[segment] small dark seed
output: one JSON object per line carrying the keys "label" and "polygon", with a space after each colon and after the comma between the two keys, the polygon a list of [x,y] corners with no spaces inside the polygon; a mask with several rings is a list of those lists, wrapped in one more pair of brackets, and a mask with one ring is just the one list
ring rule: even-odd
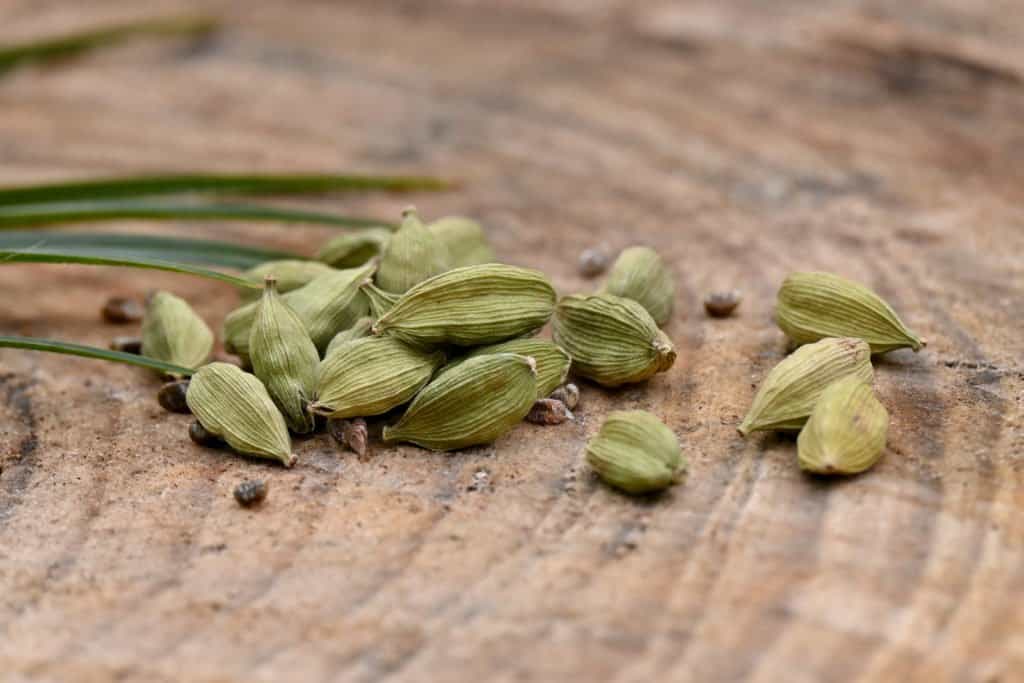
{"label": "small dark seed", "polygon": [[368,427],[364,418],[354,418],[352,419],[328,419],[328,431],[338,444],[356,453],[361,459],[367,455]]}
{"label": "small dark seed", "polygon": [[569,383],[565,385],[557,388],[550,394],[549,398],[561,401],[569,410],[573,410],[578,406],[580,395],[580,391],[576,384]]}
{"label": "small dark seed", "polygon": [[118,336],[113,339],[109,346],[111,350],[140,355],[141,353],[142,340],[138,337],[124,336]]}
{"label": "small dark seed", "polygon": [[233,493],[236,500],[239,504],[245,507],[250,507],[259,504],[266,498],[268,491],[268,487],[267,483],[261,480],[245,480],[236,486]]}
{"label": "small dark seed", "polygon": [[164,409],[170,412],[187,414],[192,413],[186,401],[186,397],[189,384],[188,380],[183,379],[165,383],[160,389],[157,396],[158,402]]}
{"label": "small dark seed", "polygon": [[204,447],[219,447],[223,443],[221,439],[207,430],[199,421],[193,421],[189,428],[189,436],[192,441],[198,445]]}
{"label": "small dark seed", "polygon": [[112,297],[106,301],[101,310],[101,316],[105,322],[113,324],[121,324],[137,322],[143,318],[145,312],[143,307],[137,300],[123,297]]}
{"label": "small dark seed", "polygon": [[722,318],[730,316],[741,302],[742,296],[738,290],[715,292],[706,296],[704,300],[704,304],[706,311],[711,317]]}
{"label": "small dark seed", "polygon": [[573,415],[562,401],[550,398],[537,400],[526,417],[526,421],[536,424],[547,425],[555,425],[573,419]]}
{"label": "small dark seed", "polygon": [[594,277],[604,272],[608,267],[610,259],[609,248],[605,245],[588,248],[582,251],[578,260],[578,270],[580,275],[587,278]]}

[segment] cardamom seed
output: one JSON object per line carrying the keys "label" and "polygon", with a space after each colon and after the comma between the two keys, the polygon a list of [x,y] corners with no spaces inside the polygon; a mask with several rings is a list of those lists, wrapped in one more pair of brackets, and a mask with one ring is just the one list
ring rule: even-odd
{"label": "cardamom seed", "polygon": [[188,368],[198,367],[206,361],[213,349],[214,337],[211,330],[185,300],[167,292],[161,291],[155,293],[149,298],[142,326],[142,355]]}
{"label": "cardamom seed", "polygon": [[262,383],[258,378],[229,363],[214,362],[201,367],[192,377],[186,397],[189,408],[206,431],[223,439],[231,448],[240,453],[277,460],[289,468],[297,458],[291,451],[291,443],[285,421]]}
{"label": "cardamom seed", "polygon": [[888,412],[876,397],[870,385],[857,376],[851,375],[831,383],[822,393],[797,441],[799,465],[803,470],[821,474],[853,474],[865,471],[874,465],[881,456],[885,446],[889,421]]}
{"label": "cardamom seed", "polygon": [[145,312],[144,307],[135,299],[124,297],[111,297],[106,301],[101,310],[101,316],[105,322],[113,324],[121,324],[138,322],[143,319]]}
{"label": "cardamom seed", "polygon": [[[263,283],[266,275],[273,275],[277,280],[277,290],[281,295],[297,289],[307,284],[315,278],[331,271],[331,267],[318,261],[291,259],[283,259],[264,262],[243,272],[240,276],[254,283]],[[261,290],[252,288],[238,288],[239,294],[242,301],[253,301],[259,298]]]}
{"label": "cardamom seed", "polygon": [[553,328],[553,339],[570,354],[573,372],[605,386],[613,386],[644,381],[657,373],[667,371],[675,363],[676,351],[668,337],[661,331],[645,308],[633,300],[609,294],[564,296],[556,307]]}
{"label": "cardamom seed", "polygon": [[633,246],[622,251],[612,267],[606,282],[601,291],[636,301],[644,307],[659,326],[664,325],[671,317],[675,299],[675,284],[671,273],[658,253],[653,248],[642,246]]}
{"label": "cardamom seed", "polygon": [[424,225],[414,207],[409,207],[403,211],[403,221],[399,229],[393,234],[382,252],[379,270],[377,271],[375,281],[380,288],[388,292],[403,293],[415,285],[449,269],[449,259],[446,247]]}
{"label": "cardamom seed", "polygon": [[911,332],[887,303],[871,290],[857,283],[830,273],[816,272],[798,272],[788,276],[779,291],[775,319],[782,331],[796,344],[806,344],[828,337],[853,337],[862,339],[870,345],[873,354],[880,354],[891,350],[908,347],[917,352],[926,343]]}
{"label": "cardamom seed", "polygon": [[324,353],[324,358],[330,355],[335,350],[350,341],[370,336],[374,318],[368,316],[364,316],[356,321],[350,328],[338,332],[332,339]]}
{"label": "cardamom seed", "polygon": [[335,268],[350,268],[360,266],[379,255],[392,236],[392,231],[385,227],[371,227],[353,231],[336,237],[327,242],[316,254],[316,259]]}
{"label": "cardamom seed", "polygon": [[218,448],[226,444],[220,437],[209,432],[198,420],[194,420],[189,427],[189,436],[192,441],[200,446],[208,448]]}
{"label": "cardamom seed", "polygon": [[369,432],[366,420],[360,417],[349,419],[332,419],[327,421],[327,431],[339,445],[356,453],[360,460],[366,459],[368,451],[368,442]]}
{"label": "cardamom seed", "polygon": [[541,425],[556,425],[575,418],[572,413],[562,401],[550,398],[537,399],[524,420],[528,422]]}
{"label": "cardamom seed", "polygon": [[361,291],[368,301],[371,314],[375,318],[379,318],[392,308],[402,295],[387,292],[376,286],[371,282],[363,285]]}
{"label": "cardamom seed", "polygon": [[315,427],[313,416],[306,411],[306,406],[313,396],[316,385],[316,376],[320,358],[302,320],[283,300],[276,290],[276,281],[273,276],[266,276],[264,294],[258,303],[256,316],[251,329],[249,346],[254,375],[263,383],[274,402],[282,413],[289,428],[298,435],[312,432]]}
{"label": "cardamom seed", "polygon": [[141,337],[127,336],[117,336],[112,339],[109,345],[111,350],[138,355],[142,354],[142,341]]}
{"label": "cardamom seed", "polygon": [[742,435],[761,430],[799,430],[807,420],[822,393],[831,383],[848,375],[853,375],[868,383],[874,375],[870,360],[870,347],[862,339],[846,338],[828,338],[801,347],[777,364],[763,380],[754,397],[750,410],[738,429]]}
{"label": "cardamom seed", "polygon": [[525,335],[540,330],[551,316],[555,300],[555,292],[545,275],[538,271],[500,264],[484,264],[454,269],[433,277],[411,288],[374,325],[374,334],[393,336],[408,343],[421,346],[449,344],[459,346],[476,346],[494,343]]}
{"label": "cardamom seed", "polygon": [[395,426],[383,428],[384,442],[406,441],[429,449],[445,451],[492,442],[509,431],[527,415],[537,396],[535,363],[532,358],[511,354],[489,354],[469,359],[450,371],[439,376],[419,393]]}
{"label": "cardamom seed", "polygon": [[565,381],[571,362],[569,354],[556,344],[548,340],[535,338],[518,338],[496,344],[475,348],[469,354],[451,362],[443,368],[441,372],[446,372],[468,359],[482,355],[498,353],[511,353],[531,357],[536,361],[538,393],[537,399],[546,398]]}
{"label": "cardamom seed", "polygon": [[614,411],[609,413],[598,434],[589,441],[586,447],[586,461],[605,483],[631,494],[643,494],[662,490],[677,482],[687,466],[677,437],[663,422],[649,412],[638,410],[626,411]]}
{"label": "cardamom seed", "polygon": [[317,398],[309,407],[310,412],[332,418],[363,417],[381,414],[412,399],[429,380],[444,359],[443,353],[418,351],[396,339],[385,337],[369,337],[351,341],[334,350],[321,364],[318,375],[316,392]]}
{"label": "cardamom seed", "polygon": [[164,384],[158,392],[157,399],[160,406],[169,412],[185,414],[190,413],[186,400],[187,391],[189,382],[187,379],[179,379]]}
{"label": "cardamom seed", "polygon": [[715,318],[725,318],[731,316],[742,300],[742,293],[738,290],[711,292],[704,299],[703,303],[706,311],[709,316]]}
{"label": "cardamom seed", "polygon": [[573,383],[568,383],[563,386],[557,388],[550,394],[550,398],[558,400],[564,403],[569,410],[575,410],[579,402],[580,396],[580,391],[577,385]]}
{"label": "cardamom seed", "polygon": [[471,219],[459,216],[448,216],[430,223],[427,227],[430,231],[447,250],[450,267],[458,267],[496,262],[495,254],[488,242],[482,227],[479,223]]}
{"label": "cardamom seed", "polygon": [[233,496],[240,505],[244,507],[252,507],[261,504],[266,498],[268,491],[268,486],[266,482],[262,480],[245,480],[237,485],[233,492]]}

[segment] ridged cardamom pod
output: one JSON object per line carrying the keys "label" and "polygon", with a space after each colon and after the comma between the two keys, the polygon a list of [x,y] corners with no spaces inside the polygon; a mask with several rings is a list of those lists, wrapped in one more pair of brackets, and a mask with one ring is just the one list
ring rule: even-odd
{"label": "ridged cardamom pod", "polygon": [[554,316],[553,335],[555,342],[566,350],[572,358],[572,371],[605,386],[613,386],[644,381],[657,373],[667,371],[675,362],[676,352],[672,342],[658,327],[646,309],[635,301],[609,294],[564,296],[557,305]]}
{"label": "ridged cardamom pod", "polygon": [[400,227],[391,237],[381,254],[380,266],[375,279],[377,285],[386,292],[403,293],[415,285],[449,269],[449,261],[447,249],[425,226],[414,208],[410,207],[403,211],[403,221]]}
{"label": "ridged cardamom pod", "polygon": [[788,276],[779,291],[775,318],[782,331],[796,344],[811,343],[827,337],[853,337],[862,339],[870,345],[872,353],[877,354],[906,347],[919,351],[925,343],[909,330],[889,305],[875,293],[862,285],[830,273],[816,272],[798,272]]}
{"label": "ridged cardamom pod", "polygon": [[738,429],[745,436],[754,431],[769,430],[799,430],[805,423],[822,393],[832,382],[852,374],[865,382],[872,381],[873,371],[870,361],[870,347],[863,340],[851,338],[828,338],[799,348],[775,366],[767,375],[756,392],[750,409]]}
{"label": "ridged cardamom pod", "polygon": [[390,335],[417,346],[439,345],[476,346],[494,343],[529,334],[543,327],[551,315],[555,300],[555,292],[546,276],[538,271],[500,264],[484,264],[454,269],[420,283],[408,291],[374,325],[374,334]]}
{"label": "ridged cardamom pod", "polygon": [[449,264],[451,268],[495,262],[496,258],[493,250],[489,244],[481,225],[472,219],[458,216],[448,216],[431,223],[427,226],[430,231],[447,249],[449,256]]}
{"label": "ridged cardamom pod", "polygon": [[[257,284],[263,283],[266,276],[273,275],[277,281],[277,291],[282,294],[298,289],[317,277],[332,271],[329,266],[318,261],[300,260],[292,260],[284,259],[264,262],[243,272],[240,276]],[[250,288],[239,288],[240,297],[244,301],[252,301],[259,298],[261,290]]]}
{"label": "ridged cardamom pod", "polygon": [[679,441],[671,429],[650,413],[642,410],[616,411],[609,413],[599,432],[586,445],[586,461],[603,481],[612,486],[632,494],[643,494],[662,490],[675,483],[686,468]]}
{"label": "ridged cardamom pod", "polygon": [[328,356],[335,350],[350,341],[370,336],[374,319],[368,316],[364,316],[355,322],[350,328],[338,332],[332,339],[324,353],[324,359]]}
{"label": "ridged cardamom pod", "polygon": [[281,411],[289,428],[295,433],[302,434],[313,431],[315,424],[313,417],[305,408],[315,393],[317,368],[321,359],[301,319],[283,300],[276,290],[276,281],[268,275],[263,296],[258,304],[256,316],[251,330],[249,348],[254,374],[265,386],[272,399]]}
{"label": "ridged cardamom pod", "polygon": [[511,354],[489,354],[469,359],[451,371],[441,374],[418,394],[395,426],[383,428],[383,437],[386,442],[407,441],[432,450],[450,450],[492,442],[509,431],[527,415],[537,397],[535,364],[532,358]]}
{"label": "ridged cardamom pod", "polygon": [[571,359],[568,353],[552,341],[536,338],[519,338],[492,345],[475,348],[467,355],[450,363],[441,370],[446,372],[469,359],[487,354],[510,353],[531,357],[535,360],[537,373],[538,399],[546,398],[564,382],[570,367]]}
{"label": "ridged cardamom pod", "polygon": [[291,451],[291,442],[284,419],[260,380],[232,364],[215,362],[201,367],[190,381],[186,398],[189,407],[199,422],[210,434],[222,438],[231,448],[240,453],[277,460],[289,468],[297,458]]}
{"label": "ridged cardamom pod", "polygon": [[208,326],[186,301],[168,292],[158,291],[149,298],[142,324],[142,334],[141,355],[192,369],[203,364],[211,353],[214,342],[214,335]]}
{"label": "ridged cardamom pod", "polygon": [[368,301],[371,314],[374,318],[379,318],[392,308],[401,296],[400,294],[396,294],[385,291],[376,286],[372,282],[363,285],[360,289]]}
{"label": "ridged cardamom pod", "polygon": [[392,230],[384,227],[371,227],[353,231],[336,237],[327,242],[317,253],[315,258],[319,261],[335,268],[350,268],[360,266],[380,254],[392,235]]}
{"label": "ridged cardamom pod", "polygon": [[675,284],[672,274],[659,254],[653,248],[642,246],[633,246],[622,251],[612,267],[605,284],[601,291],[636,301],[644,307],[659,326],[665,324],[671,317],[675,300]]}
{"label": "ridged cardamom pod", "polygon": [[369,337],[351,341],[338,348],[323,361],[319,369],[316,393],[318,399],[309,406],[311,411],[331,418],[366,417],[381,414],[412,399],[428,382],[436,369],[444,362],[444,354],[440,352],[426,352],[415,349],[396,339],[385,337]]}
{"label": "ridged cardamom pod", "polygon": [[876,397],[871,386],[859,377],[851,375],[832,383],[821,395],[798,438],[798,456],[800,467],[806,471],[822,474],[852,474],[862,472],[873,466],[881,456],[885,446],[889,422],[888,412]]}

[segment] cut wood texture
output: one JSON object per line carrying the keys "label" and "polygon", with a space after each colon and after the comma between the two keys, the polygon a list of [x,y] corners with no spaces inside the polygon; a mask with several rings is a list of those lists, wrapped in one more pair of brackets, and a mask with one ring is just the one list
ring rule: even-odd
{"label": "cut wood texture", "polygon": [[[147,171],[350,171],[453,176],[464,182],[455,193],[403,196],[371,194],[292,205],[396,220],[407,202],[428,218],[457,213],[480,218],[503,260],[547,271],[563,295],[598,287],[577,275],[576,258],[586,246],[651,244],[669,260],[677,278],[677,312],[666,328],[681,353],[673,370],[644,384],[611,392],[585,383],[576,422],[548,427],[525,424],[492,446],[444,455],[378,444],[365,462],[322,435],[296,442],[300,462],[291,470],[192,445],[186,416],[167,414],[156,404],[157,379],[136,368],[0,349],[0,677],[18,681],[786,681],[903,681],[1005,683],[1024,680],[1024,128],[1024,14],[1015,3],[698,0],[339,2],[153,3],[0,1],[0,39],[13,41],[155,14],[207,10],[223,16],[227,29],[197,45],[170,39],[125,46],[53,66],[18,69],[0,81],[0,183],[12,184]],[[885,297],[929,344],[923,352],[895,351],[877,363],[877,392],[893,417],[885,456],[871,472],[844,481],[825,481],[800,474],[793,438],[736,433],[757,383],[786,350],[772,317],[775,290],[796,269],[826,269],[868,284]],[[231,286],[173,275],[54,265],[0,266],[0,333],[60,338],[99,346],[128,331],[99,322],[104,298],[166,288],[188,298],[213,325],[237,302]],[[691,463],[687,481],[657,499],[630,499],[599,484],[583,462],[583,446],[611,409],[651,409],[676,432]],[[139,222],[108,227],[229,240],[310,253],[335,231],[308,226]],[[709,290],[743,289],[744,301],[732,319],[708,319],[700,303]],[[234,486],[251,477],[270,483],[264,506],[245,510],[231,498]]]}

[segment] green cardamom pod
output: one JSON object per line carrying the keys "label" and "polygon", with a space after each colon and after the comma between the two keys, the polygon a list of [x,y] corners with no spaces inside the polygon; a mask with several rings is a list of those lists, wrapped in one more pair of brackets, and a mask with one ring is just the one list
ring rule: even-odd
{"label": "green cardamom pod", "polygon": [[268,276],[251,331],[249,346],[254,374],[264,385],[293,432],[303,434],[313,431],[315,424],[313,417],[305,408],[315,393],[319,355],[301,319],[283,300],[276,290],[276,282],[272,276]]}
{"label": "green cardamom pod", "polygon": [[400,420],[393,426],[384,428],[383,437],[386,442],[406,441],[434,450],[451,450],[492,442],[509,431],[528,414],[537,396],[535,363],[532,358],[511,354],[489,354],[470,359],[433,380],[417,395]]}
{"label": "green cardamom pod", "polygon": [[493,250],[489,244],[481,225],[476,221],[460,216],[448,216],[431,223],[427,226],[430,231],[446,248],[449,256],[450,267],[458,267],[495,262],[496,258]]}
{"label": "green cardamom pod", "polygon": [[254,376],[229,363],[214,362],[201,367],[191,378],[186,396],[187,405],[204,429],[212,435],[222,438],[231,448],[240,453],[277,460],[289,468],[297,458],[292,452],[290,439],[284,419],[260,380]]}
{"label": "green cardamom pod", "polygon": [[738,429],[745,436],[754,431],[769,430],[798,430],[803,426],[825,388],[837,380],[852,374],[865,382],[872,381],[873,371],[870,361],[870,347],[863,340],[851,338],[828,338],[799,348],[775,366],[767,375],[756,393],[747,415]]}
{"label": "green cardamom pod", "polygon": [[572,371],[605,386],[613,386],[644,381],[657,373],[667,371],[675,363],[676,351],[668,337],[662,332],[646,309],[635,301],[609,294],[564,296],[555,309],[553,332],[555,342],[566,350],[572,358]]}
{"label": "green cardamom pod", "polygon": [[643,494],[662,490],[677,482],[687,466],[677,437],[663,422],[649,412],[638,410],[628,411],[616,411],[609,413],[598,434],[589,441],[586,447],[586,458],[589,465],[607,484],[631,494]]}
{"label": "green cardamom pod", "polygon": [[675,283],[671,272],[665,264],[661,256],[653,248],[642,246],[633,246],[622,251],[612,267],[607,280],[601,292],[634,300],[644,307],[659,326],[664,325],[671,317],[675,300]]}
{"label": "green cardamom pod", "polygon": [[532,333],[543,327],[551,315],[555,300],[555,292],[546,276],[538,271],[500,264],[484,264],[454,269],[438,275],[411,288],[375,324],[373,333],[390,335],[417,346],[443,345],[472,346],[491,344]]}
{"label": "green cardamom pod", "polygon": [[888,412],[876,397],[870,385],[855,375],[850,375],[832,383],[823,391],[797,441],[799,465],[803,470],[821,474],[853,474],[865,471],[874,465],[881,456],[885,446],[889,422]]}
{"label": "green cardamom pod", "polygon": [[141,355],[192,369],[203,364],[211,353],[214,342],[214,335],[208,326],[186,301],[168,292],[160,291],[149,297],[142,325]]}
{"label": "green cardamom pod", "polygon": [[536,338],[519,338],[496,344],[475,348],[467,355],[451,362],[443,368],[441,372],[446,372],[471,358],[487,354],[510,353],[531,357],[535,360],[537,373],[538,399],[546,398],[564,382],[570,367],[571,359],[568,353],[552,341]]}
{"label": "green cardamom pod", "polygon": [[350,341],[370,336],[374,319],[368,316],[364,316],[356,321],[350,328],[338,332],[332,339],[324,353],[324,358],[330,355],[335,350]]}
{"label": "green cardamom pod", "polygon": [[412,399],[427,384],[435,370],[444,362],[444,354],[439,352],[431,353],[417,350],[396,339],[385,337],[368,337],[347,342],[325,358],[319,369],[316,392],[318,398],[309,407],[312,412],[332,418],[365,417],[381,414]]}
{"label": "green cardamom pod", "polygon": [[382,251],[380,265],[376,275],[376,284],[383,290],[400,294],[405,292],[415,285],[449,269],[449,260],[446,248],[423,224],[415,208],[409,207],[403,211],[403,221],[399,229],[394,233]]}
{"label": "green cardamom pod", "polygon": [[392,236],[392,231],[385,227],[371,227],[353,231],[336,237],[327,242],[318,252],[315,258],[319,261],[335,268],[350,268],[363,265],[380,254]]}
{"label": "green cardamom pod", "polygon": [[368,301],[371,313],[374,318],[379,318],[392,308],[402,295],[387,292],[376,286],[371,282],[363,285],[361,291]]}
{"label": "green cardamom pod", "polygon": [[775,318],[780,328],[796,344],[812,343],[827,337],[853,337],[862,339],[870,345],[873,355],[906,347],[918,352],[926,343],[910,331],[889,305],[875,293],[862,285],[830,273],[816,272],[798,272],[788,276],[779,291]]}
{"label": "green cardamom pod", "polygon": [[[285,259],[264,262],[243,272],[240,276],[255,283],[263,283],[266,276],[273,275],[277,281],[277,291],[282,294],[292,291],[303,286],[318,276],[332,271],[328,265],[317,261],[293,260]],[[240,297],[244,301],[252,301],[258,299],[260,295],[260,290],[251,288],[239,288]]]}

